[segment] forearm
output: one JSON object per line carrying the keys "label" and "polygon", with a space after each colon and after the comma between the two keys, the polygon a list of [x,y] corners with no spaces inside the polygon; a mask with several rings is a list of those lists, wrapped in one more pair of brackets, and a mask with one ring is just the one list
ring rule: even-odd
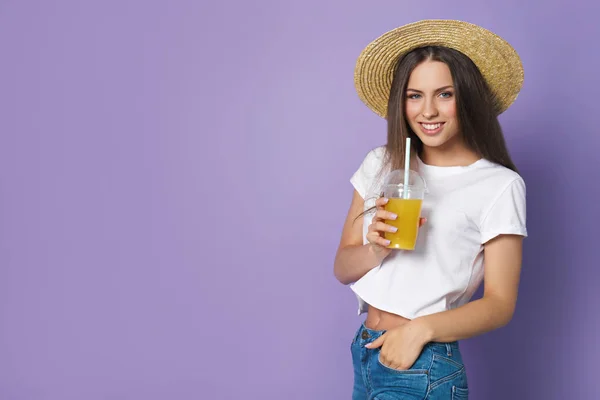
{"label": "forearm", "polygon": [[334,275],[342,284],[348,284],[357,281],[369,271],[381,263],[385,255],[376,252],[371,244],[365,244],[367,245],[348,246],[339,250],[334,261]]}
{"label": "forearm", "polygon": [[415,319],[414,321],[423,327],[428,342],[450,342],[470,338],[497,329],[506,325],[512,317],[513,310],[498,299],[491,297],[488,298],[485,297],[468,303],[458,308],[421,317]]}

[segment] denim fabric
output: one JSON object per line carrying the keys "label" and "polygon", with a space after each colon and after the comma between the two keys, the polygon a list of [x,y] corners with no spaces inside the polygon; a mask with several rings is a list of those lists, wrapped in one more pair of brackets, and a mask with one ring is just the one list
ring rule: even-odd
{"label": "denim fabric", "polygon": [[458,342],[444,343],[431,342],[424,347],[420,355],[411,368],[407,370],[396,370],[382,364],[379,358],[380,349],[368,349],[363,346],[381,336],[386,331],[377,331],[366,328],[363,323],[356,333],[352,342],[351,349],[354,368],[354,386],[352,400],[463,400],[468,399],[467,377],[459,349]]}

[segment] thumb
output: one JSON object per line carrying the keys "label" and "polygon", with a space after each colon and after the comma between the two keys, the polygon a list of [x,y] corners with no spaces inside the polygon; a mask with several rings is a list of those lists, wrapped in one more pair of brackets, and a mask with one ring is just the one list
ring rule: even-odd
{"label": "thumb", "polygon": [[381,336],[374,341],[365,345],[365,347],[371,349],[375,349],[381,347],[385,340],[385,334]]}
{"label": "thumb", "polygon": [[419,223],[419,227],[423,225],[424,225],[427,220],[426,218],[420,218]]}

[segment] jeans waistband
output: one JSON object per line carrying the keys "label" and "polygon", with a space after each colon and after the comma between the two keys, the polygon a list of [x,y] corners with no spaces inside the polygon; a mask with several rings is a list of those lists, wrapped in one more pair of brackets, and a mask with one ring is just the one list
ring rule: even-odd
{"label": "jeans waistband", "polygon": [[[368,328],[362,323],[356,334],[354,338],[354,342],[362,346],[374,341],[386,332],[386,330],[374,330]],[[452,349],[459,350],[459,344],[457,340],[452,342],[430,342],[425,345],[424,348],[431,347],[437,347],[442,348],[447,350]]]}

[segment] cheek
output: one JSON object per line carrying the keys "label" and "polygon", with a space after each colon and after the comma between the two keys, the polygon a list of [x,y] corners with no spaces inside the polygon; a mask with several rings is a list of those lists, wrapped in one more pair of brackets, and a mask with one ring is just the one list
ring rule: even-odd
{"label": "cheek", "polygon": [[443,111],[444,116],[447,118],[455,118],[456,116],[456,106],[454,102],[450,103],[444,104],[444,106],[440,107]]}
{"label": "cheek", "polygon": [[419,113],[419,106],[414,103],[407,103],[405,107],[405,112],[406,116],[411,123],[418,115]]}

